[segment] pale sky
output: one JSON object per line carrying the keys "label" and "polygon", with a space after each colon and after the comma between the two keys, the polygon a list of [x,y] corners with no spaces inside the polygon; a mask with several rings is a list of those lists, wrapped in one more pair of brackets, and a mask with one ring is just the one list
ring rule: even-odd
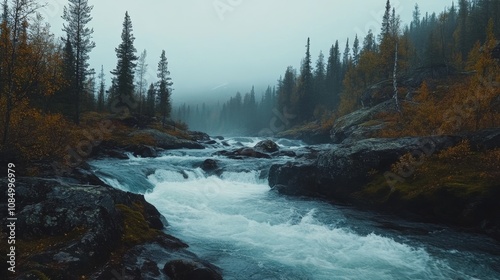
{"label": "pale sky", "polygon": [[[147,61],[149,68],[147,82],[156,82],[156,71],[161,51],[165,49],[173,82],[173,101],[177,103],[196,98],[204,101],[217,94],[225,94],[221,101],[225,101],[226,96],[235,94],[237,90],[245,94],[254,84],[259,95],[269,85],[274,86],[289,65],[298,69],[305,52],[307,37],[311,37],[311,53],[315,62],[321,49],[327,59],[330,46],[338,39],[342,51],[349,36],[351,45],[357,33],[361,43],[370,28],[375,34],[379,32],[386,0],[357,0],[343,1],[321,0],[101,0],[89,0],[89,4],[94,6],[92,13],[93,21],[88,25],[94,28],[93,39],[97,45],[91,53],[90,65],[98,72],[103,64],[108,86],[111,73],[116,65],[115,49],[121,41],[121,34],[124,15],[127,10],[132,20],[137,56],[146,48],[148,54]],[[451,5],[452,0],[391,0],[405,26],[411,21],[415,3],[419,4],[421,12],[440,12]],[[58,36],[63,36],[61,15],[68,0],[47,0],[48,5],[40,12],[52,26],[51,30]]]}

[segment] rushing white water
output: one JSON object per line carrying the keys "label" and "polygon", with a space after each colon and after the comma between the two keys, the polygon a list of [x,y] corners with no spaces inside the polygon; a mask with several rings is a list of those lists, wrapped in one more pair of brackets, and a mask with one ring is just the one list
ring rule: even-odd
{"label": "rushing white water", "polygon": [[[184,240],[196,254],[222,268],[225,279],[498,279],[500,275],[495,266],[500,259],[498,255],[478,249],[466,248],[456,241],[480,242],[477,247],[492,248],[488,239],[431,227],[424,237],[419,234],[406,234],[377,226],[376,216],[344,207],[336,207],[331,204],[311,199],[284,197],[270,190],[266,179],[261,178],[261,170],[269,167],[273,160],[232,160],[216,157],[225,171],[219,176],[208,175],[197,166],[204,160],[212,157],[214,150],[198,151],[172,151],[156,159],[133,158],[127,161],[109,160],[97,161],[92,164],[104,180],[114,187],[145,194],[146,199],[158,208],[169,222],[168,232]],[[240,138],[231,141],[251,146],[259,139],[249,139],[244,143]]]}

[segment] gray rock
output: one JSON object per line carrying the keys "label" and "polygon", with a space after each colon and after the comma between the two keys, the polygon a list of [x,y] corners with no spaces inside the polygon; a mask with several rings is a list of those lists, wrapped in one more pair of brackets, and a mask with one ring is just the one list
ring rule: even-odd
{"label": "gray rock", "polygon": [[366,108],[355,111],[336,120],[330,132],[330,136],[333,143],[353,142],[373,137],[380,129],[384,128],[385,125],[383,121],[375,119],[377,115],[383,112],[395,111],[395,102],[391,99],[370,108]]}
{"label": "gray rock", "polygon": [[147,135],[153,137],[155,140],[155,146],[159,148],[166,149],[180,149],[184,148],[189,149],[204,149],[205,147],[198,142],[184,139],[180,139],[171,135],[164,133],[154,129],[148,129],[144,130],[141,130],[131,133],[131,136],[136,135]]}
{"label": "gray rock", "polygon": [[371,169],[382,170],[387,169],[403,155],[408,152],[419,154],[430,152],[436,152],[459,142],[461,137],[442,136],[438,137],[387,139],[367,139],[354,143],[337,145],[327,151],[321,151],[317,159],[310,163],[290,163],[283,165],[273,165],[270,171],[269,182],[270,186],[281,185],[288,186],[279,188],[281,192],[305,195],[313,195],[336,199],[343,199],[359,189],[370,180],[369,173]]}
{"label": "gray rock", "polygon": [[254,146],[254,148],[255,150],[260,152],[267,153],[273,153],[279,151],[279,145],[274,142],[270,140],[264,140],[259,142]]}

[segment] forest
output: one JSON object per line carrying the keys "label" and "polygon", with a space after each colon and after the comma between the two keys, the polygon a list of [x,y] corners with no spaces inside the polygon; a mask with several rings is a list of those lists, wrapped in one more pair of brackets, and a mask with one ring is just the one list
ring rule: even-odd
{"label": "forest", "polygon": [[[210,106],[203,104],[183,104],[173,111],[173,118],[186,122],[191,127],[216,133],[224,133],[274,135],[281,130],[311,123],[328,130],[336,119],[360,108],[372,106],[397,94],[402,104],[398,113],[386,115],[391,124],[382,136],[419,135],[429,135],[477,130],[498,125],[499,100],[498,95],[499,74],[498,70],[499,46],[496,38],[500,38],[500,2],[489,0],[459,1],[440,13],[422,14],[417,3],[414,8],[412,22],[405,26],[388,0],[378,36],[372,30],[363,38],[348,39],[343,50],[338,41],[334,42],[326,55],[321,51],[315,62],[309,49],[313,42],[308,37],[305,53],[299,70],[289,66],[275,85],[270,85],[264,93],[255,93],[253,88],[244,94],[238,92],[222,105]],[[273,119],[278,119],[277,129],[270,127]],[[394,74],[398,82],[397,87],[393,86]],[[457,123],[460,118],[460,124],[454,125],[449,122]],[[448,112],[449,107],[457,110]]]}
{"label": "forest", "polygon": [[172,129],[188,127],[210,133],[271,136],[292,127],[311,124],[324,129],[330,129],[335,120],[358,109],[374,105],[383,100],[394,98],[398,101],[398,109],[383,115],[389,124],[380,136],[430,135],[471,131],[498,126],[499,118],[500,47],[496,38],[500,38],[500,1],[488,0],[461,0],[441,13],[422,14],[417,4],[414,8],[412,22],[404,26],[389,0],[387,1],[380,31],[372,30],[362,39],[356,35],[341,49],[337,40],[326,53],[320,52],[315,60],[309,46],[315,42],[310,38],[304,38],[306,46],[300,69],[288,67],[275,85],[271,85],[263,92],[255,92],[253,87],[244,93],[238,92],[227,101],[217,105],[199,104],[182,104],[173,109],[171,97],[173,86],[165,51],[158,55],[157,82],[146,84],[144,77],[147,66],[145,49],[138,55],[134,43],[132,19],[125,13],[120,43],[115,49],[117,61],[116,68],[111,71],[112,83],[107,87],[103,67],[98,73],[88,65],[90,54],[95,45],[92,39],[93,30],[89,26],[92,8],[85,0],[69,0],[63,14],[65,38],[57,38],[50,31],[50,27],[36,11],[42,6],[35,0],[6,0],[3,4],[0,32],[0,151],[3,155],[12,154],[28,161],[49,161],[62,157],[91,119],[120,118],[130,116],[160,123],[162,127]]}

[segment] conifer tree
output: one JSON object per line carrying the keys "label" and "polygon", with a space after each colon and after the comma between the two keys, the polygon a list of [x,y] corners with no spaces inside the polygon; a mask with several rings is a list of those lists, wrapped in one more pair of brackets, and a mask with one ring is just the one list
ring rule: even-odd
{"label": "conifer tree", "polygon": [[111,72],[116,78],[116,96],[112,96],[112,98],[116,98],[121,106],[125,106],[129,111],[133,109],[137,108],[138,104],[133,95],[134,93],[134,74],[136,65],[135,61],[137,61],[136,50],[134,43],[135,38],[132,33],[133,29],[131,20],[128,12],[126,12],[123,24],[123,28],[121,37],[122,41],[119,46],[115,49],[118,61],[115,69]]}
{"label": "conifer tree", "polygon": [[305,121],[310,120],[312,116],[314,108],[313,107],[314,103],[313,102],[314,98],[313,93],[313,83],[312,64],[310,52],[310,38],[308,38],[306,48],[306,55],[304,59],[302,64],[300,78],[297,91],[297,102],[295,107],[297,108],[297,112],[299,116],[299,120]]}
{"label": "conifer tree", "polygon": [[74,91],[75,103],[75,115],[74,120],[77,125],[80,122],[81,98],[84,92],[84,83],[89,73],[88,69],[89,65],[88,61],[91,50],[95,47],[95,43],[91,40],[92,38],[93,29],[86,26],[92,19],[90,14],[94,6],[89,6],[87,0],[68,0],[69,4],[64,9],[62,18],[67,21],[63,25],[63,29],[66,33],[72,46],[74,54],[75,87]]}
{"label": "conifer tree", "polygon": [[97,109],[99,112],[103,112],[105,107],[105,83],[104,76],[105,78],[104,69],[102,65],[101,66],[101,70],[99,76],[98,75],[99,81],[99,89],[97,103]]}
{"label": "conifer tree", "polygon": [[172,89],[171,87],[173,84],[170,77],[169,78],[170,73],[168,69],[168,64],[165,52],[163,49],[162,51],[158,65],[158,70],[157,77],[159,78],[158,85],[159,110],[162,117],[162,122],[165,126],[166,121],[170,116],[172,107],[171,104],[171,93]]}

